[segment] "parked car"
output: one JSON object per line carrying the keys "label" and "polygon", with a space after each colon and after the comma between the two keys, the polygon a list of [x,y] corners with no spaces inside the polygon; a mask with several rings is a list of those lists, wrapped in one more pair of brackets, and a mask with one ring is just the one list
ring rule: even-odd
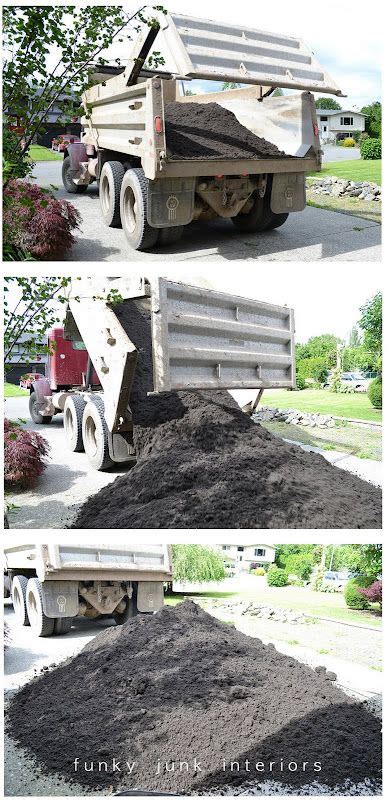
{"label": "parked car", "polygon": [[346,572],[332,571],[329,570],[324,573],[322,581],[324,584],[332,586],[336,591],[342,591],[349,579],[349,573]]}
{"label": "parked car", "polygon": [[33,385],[34,382],[44,377],[41,373],[27,373],[20,377],[19,386],[20,388],[29,390]]}
{"label": "parked car", "polygon": [[79,143],[81,141],[79,137],[71,134],[63,134],[53,139],[51,145],[52,150],[60,152],[64,152],[67,148],[69,144]]}
{"label": "parked car", "polygon": [[[371,381],[371,378],[365,376],[360,372],[343,372],[341,376],[341,384],[351,388],[358,392],[366,392]],[[326,381],[323,385],[322,383],[322,388],[329,389],[333,372],[329,370]]]}

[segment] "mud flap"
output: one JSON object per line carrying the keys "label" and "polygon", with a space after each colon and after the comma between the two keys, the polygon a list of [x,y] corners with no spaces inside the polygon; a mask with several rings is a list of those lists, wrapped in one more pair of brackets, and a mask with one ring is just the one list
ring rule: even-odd
{"label": "mud flap", "polygon": [[133,445],[132,435],[130,432],[116,433],[112,433],[108,431],[108,442],[109,454],[112,461],[116,463],[121,463],[129,461],[136,457]]}
{"label": "mud flap", "polygon": [[278,214],[289,213],[295,211],[301,211],[305,208],[306,202],[305,173],[280,173],[273,175],[271,199],[270,206],[273,213]]}
{"label": "mud flap", "polygon": [[79,606],[78,591],[78,581],[59,581],[44,581],[41,585],[43,610],[46,616],[50,618],[75,617],[78,613]]}
{"label": "mud flap", "polygon": [[194,200],[195,178],[165,178],[148,182],[147,222],[154,228],[174,227],[188,224],[192,221],[194,212]]}
{"label": "mud flap", "polygon": [[163,583],[159,581],[158,582],[152,581],[144,581],[138,583],[137,598],[137,607],[140,612],[151,612],[159,610],[164,605],[164,594]]}

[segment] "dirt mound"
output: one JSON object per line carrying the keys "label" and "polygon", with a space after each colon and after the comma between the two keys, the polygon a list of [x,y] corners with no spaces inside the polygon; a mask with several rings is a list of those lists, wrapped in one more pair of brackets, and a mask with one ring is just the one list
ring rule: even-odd
{"label": "dirt mound", "polygon": [[233,112],[226,109],[216,103],[189,103],[171,102],[166,105],[165,118],[166,143],[172,160],[191,159],[203,160],[216,159],[249,159],[278,158],[287,156],[284,152],[279,150],[277,146],[254,134],[239,122]]}
{"label": "dirt mound", "polygon": [[[69,662],[23,687],[11,702],[8,718],[11,735],[38,759],[45,770],[58,772],[89,787],[137,787],[150,790],[187,792],[216,785],[239,784],[251,777],[272,778],[297,787],[315,779],[332,787],[351,777],[354,782],[368,778],[378,778],[381,766],[380,724],[362,705],[346,696],[323,675],[266,645],[216,620],[190,601],[174,608],[166,607],[152,617],[138,616],[122,627],[106,629]],[[164,763],[188,762],[188,769],[169,771]],[[122,772],[111,772],[114,757],[121,763]],[[107,762],[109,770],[98,771],[97,761]],[[94,771],[85,771],[84,763],[94,762]],[[240,770],[231,770],[230,762],[240,762]],[[136,762],[130,775],[126,762]],[[79,758],[77,773],[73,761]],[[159,761],[163,766],[157,775]]]}
{"label": "dirt mound", "polygon": [[117,308],[117,315],[140,352],[131,399],[134,427],[134,440],[138,461],[130,471],[90,498],[80,510],[73,528],[236,528],[381,528],[381,491],[360,479],[333,466],[317,454],[308,453],[275,437],[245,415],[227,392],[179,392],[147,397],[147,392],[153,389],[150,327],[149,316],[133,301]]}

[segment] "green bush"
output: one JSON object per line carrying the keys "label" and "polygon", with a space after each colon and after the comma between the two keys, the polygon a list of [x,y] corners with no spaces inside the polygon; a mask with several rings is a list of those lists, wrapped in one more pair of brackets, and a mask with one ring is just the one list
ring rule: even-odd
{"label": "green bush", "polygon": [[301,578],[297,577],[289,577],[288,584],[292,586],[302,587],[305,585],[303,580]]}
{"label": "green bush", "polygon": [[355,139],[351,137],[346,137],[342,142],[342,146],[345,147],[349,148],[350,147],[354,147],[356,143]]}
{"label": "green bush", "polygon": [[369,386],[367,392],[368,397],[372,405],[376,408],[381,409],[382,407],[382,378],[383,377],[379,376],[372,381]]}
{"label": "green bush", "polygon": [[288,576],[286,571],[274,565],[269,570],[267,574],[267,582],[269,586],[273,586],[280,587],[288,585]]}
{"label": "green bush", "polygon": [[11,178],[23,178],[30,174],[34,165],[28,158],[27,154],[23,154],[18,141],[18,136],[5,125],[3,125],[3,182],[7,181]]}
{"label": "green bush", "polygon": [[309,357],[300,359],[297,363],[297,372],[298,378],[312,378],[318,382],[323,383],[326,381],[328,372],[327,359],[324,355],[323,357]]}
{"label": "green bush", "polygon": [[360,142],[361,134],[362,136],[361,131],[357,130],[352,133],[352,137],[356,144]]}
{"label": "green bush", "polygon": [[306,388],[306,382],[305,378],[298,373],[296,375],[296,385],[299,390],[302,390]]}
{"label": "green bush", "polygon": [[313,566],[313,559],[311,555],[302,553],[290,555],[286,562],[285,568],[288,574],[293,574],[304,580],[309,580]]}
{"label": "green bush", "polygon": [[344,597],[347,607],[358,610],[364,610],[369,608],[369,600],[359,592],[359,588],[368,588],[374,581],[374,577],[370,576],[359,576],[347,582],[344,591]]}
{"label": "green bush", "polygon": [[360,151],[361,155],[364,160],[374,160],[381,159],[382,155],[382,143],[381,139],[379,139],[368,137],[361,142],[360,147]]}
{"label": "green bush", "polygon": [[261,576],[265,575],[265,570],[263,567],[259,567],[252,570],[251,569],[251,574],[258,575],[256,576]]}

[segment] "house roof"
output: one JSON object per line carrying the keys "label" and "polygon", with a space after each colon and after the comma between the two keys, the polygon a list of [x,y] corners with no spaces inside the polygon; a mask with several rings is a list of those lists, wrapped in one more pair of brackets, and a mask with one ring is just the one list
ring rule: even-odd
{"label": "house roof", "polygon": [[354,109],[349,110],[345,109],[339,109],[335,110],[331,109],[321,109],[317,108],[316,111],[317,115],[321,115],[328,116],[338,114],[357,114],[365,117],[369,116],[361,112]]}

